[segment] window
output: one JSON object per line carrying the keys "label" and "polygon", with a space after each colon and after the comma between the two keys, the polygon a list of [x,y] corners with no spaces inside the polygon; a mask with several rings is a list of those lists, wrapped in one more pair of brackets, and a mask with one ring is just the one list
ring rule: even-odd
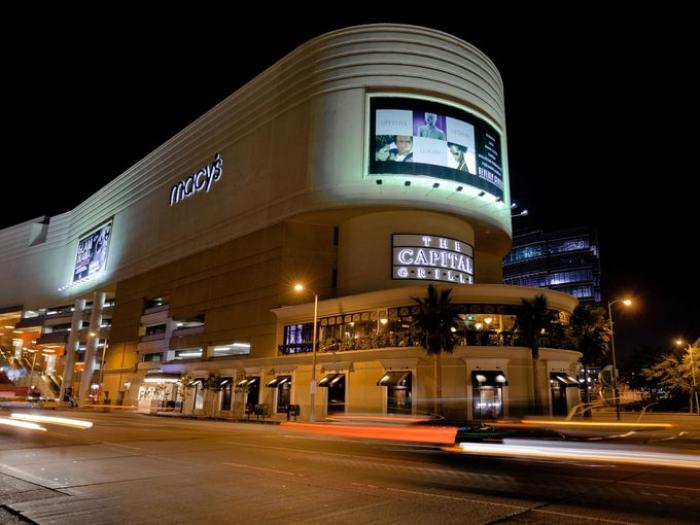
{"label": "window", "polygon": [[536,245],[534,246],[527,246],[519,248],[514,249],[506,256],[505,261],[506,264],[510,264],[519,262],[534,258],[544,256],[544,251],[542,245]]}
{"label": "window", "polygon": [[336,414],[345,412],[345,374],[330,373],[325,375],[318,384],[318,386],[327,388],[327,415]]}
{"label": "window", "polygon": [[378,386],[383,386],[387,387],[387,414],[403,414],[412,412],[412,373],[409,371],[387,371],[384,375],[378,382]]}
{"label": "window", "polygon": [[277,392],[277,407],[276,409],[277,413],[284,413],[286,412],[291,401],[291,393],[292,377],[288,375],[278,376],[267,384],[267,387],[272,388],[276,388]]}
{"label": "window", "polygon": [[156,362],[161,361],[162,357],[162,353],[153,353],[149,354],[143,354],[142,357],[142,362]]}
{"label": "window", "polygon": [[284,327],[284,335],[283,344],[279,350],[284,354],[290,354],[308,352],[313,351],[311,342],[313,337],[313,323],[306,323],[304,324],[298,324],[288,325]]}
{"label": "window", "polygon": [[569,239],[567,240],[550,243],[548,251],[551,254],[580,250],[588,249],[590,245],[588,239]]}
{"label": "window", "polygon": [[164,324],[158,324],[160,325],[147,326],[146,329],[145,334],[146,336],[164,333],[166,332],[166,325]]}
{"label": "window", "polygon": [[506,284],[518,286],[535,287],[542,287],[546,286],[546,277],[544,273],[538,273],[534,274],[528,274],[515,277],[507,278],[504,281]]}
{"label": "window", "polygon": [[547,276],[548,285],[554,285],[577,282],[587,281],[591,281],[593,277],[591,270],[575,270],[577,271],[555,272]]}
{"label": "window", "polygon": [[201,358],[203,353],[201,348],[191,348],[185,349],[176,350],[174,360],[186,359],[197,359]]}
{"label": "window", "polygon": [[221,357],[242,355],[246,355],[250,354],[251,348],[250,342],[246,341],[235,341],[233,342],[214,346],[211,351],[211,357]]}
{"label": "window", "polygon": [[233,398],[232,393],[233,385],[233,381],[231,377],[221,378],[218,385],[221,389],[221,403],[220,410],[225,411],[230,411],[232,408],[232,402]]}
{"label": "window", "polygon": [[471,376],[472,382],[473,408],[473,415],[474,419],[494,419],[503,417],[503,387],[508,384],[504,373],[500,371],[486,371],[478,370],[472,372]]}

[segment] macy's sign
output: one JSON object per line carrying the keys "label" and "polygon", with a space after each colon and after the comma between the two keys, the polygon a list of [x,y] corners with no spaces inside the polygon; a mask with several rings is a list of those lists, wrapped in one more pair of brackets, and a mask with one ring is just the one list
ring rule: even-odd
{"label": "macy's sign", "polygon": [[223,164],[223,160],[221,154],[217,152],[212,163],[200,169],[185,179],[172,186],[170,194],[170,207],[185,199],[201,191],[209,192],[214,182],[218,181],[221,177],[223,172],[222,168]]}

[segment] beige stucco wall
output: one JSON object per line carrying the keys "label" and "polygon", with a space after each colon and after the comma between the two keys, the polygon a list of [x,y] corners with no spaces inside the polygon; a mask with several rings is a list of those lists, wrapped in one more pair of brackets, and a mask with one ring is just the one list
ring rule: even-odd
{"label": "beige stucco wall", "polygon": [[474,232],[472,227],[464,221],[451,216],[418,210],[369,213],[349,219],[340,225],[340,239],[338,251],[338,295],[345,295],[380,289],[396,287],[405,287],[409,281],[392,279],[392,234],[402,233],[411,234],[424,234],[447,237],[474,245]]}
{"label": "beige stucco wall", "polygon": [[[100,290],[269,227],[290,218],[312,212],[344,209],[364,213],[369,208],[405,208],[438,211],[469,219],[479,243],[502,255],[507,251],[511,228],[503,88],[501,78],[493,63],[475,47],[445,33],[412,26],[381,24],[338,30],[308,42],[279,61],[72,210],[50,219],[45,242],[29,246],[40,218],[0,231],[0,307],[15,305],[34,308],[70,303],[72,299]],[[420,97],[455,105],[487,121],[502,134],[505,202],[488,202],[467,191],[458,192],[448,183],[431,192],[432,180],[418,177],[407,191],[401,177],[388,178],[382,186],[366,175],[369,96],[378,94]],[[106,270],[92,281],[64,288],[71,283],[78,239],[110,218],[113,224]],[[169,203],[171,186],[212,162],[218,152],[223,157],[223,175],[208,193],[201,192],[171,207]]]}

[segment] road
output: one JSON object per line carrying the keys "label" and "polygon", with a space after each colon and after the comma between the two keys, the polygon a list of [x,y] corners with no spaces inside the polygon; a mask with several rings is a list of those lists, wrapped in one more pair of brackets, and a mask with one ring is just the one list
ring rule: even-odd
{"label": "road", "polygon": [[[568,525],[602,523],[695,523],[700,512],[700,476],[696,470],[486,458],[445,454],[437,447],[309,435],[274,425],[176,419],[128,413],[100,413],[66,412],[65,416],[87,418],[96,424],[88,431],[55,426],[42,433],[0,428],[0,523],[78,524],[203,523],[416,523],[459,524],[564,523]],[[698,453],[700,441],[686,442],[684,452]]]}

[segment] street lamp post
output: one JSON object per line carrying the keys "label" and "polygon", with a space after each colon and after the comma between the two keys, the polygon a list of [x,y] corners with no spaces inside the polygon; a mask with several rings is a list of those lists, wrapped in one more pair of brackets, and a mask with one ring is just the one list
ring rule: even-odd
{"label": "street lamp post", "polygon": [[632,301],[628,299],[618,299],[607,303],[608,305],[609,322],[610,326],[611,348],[613,363],[613,375],[614,395],[616,407],[616,412],[617,420],[620,421],[620,404],[618,382],[618,373],[616,361],[616,357],[614,335],[612,312],[612,305],[621,301],[626,306],[631,305]]}
{"label": "street lamp post", "polygon": [[312,290],[299,283],[294,286],[295,291],[300,292],[307,290],[313,294],[314,298],[313,334],[312,339],[312,373],[310,387],[310,405],[309,420],[314,423],[315,419],[315,403],[317,387],[316,378],[316,357],[317,335],[318,298],[318,294]]}
{"label": "street lamp post", "polygon": [[[690,405],[689,409],[690,413],[694,413],[693,406],[693,399],[695,402],[695,410],[700,416],[700,405],[698,401],[697,381],[695,375],[695,368],[693,350],[693,346],[689,342],[688,345],[687,350],[690,356],[691,364],[692,389],[690,397]],[[682,346],[683,341],[679,339],[675,341],[677,345]],[[696,344],[700,343],[700,338],[694,343]]]}

